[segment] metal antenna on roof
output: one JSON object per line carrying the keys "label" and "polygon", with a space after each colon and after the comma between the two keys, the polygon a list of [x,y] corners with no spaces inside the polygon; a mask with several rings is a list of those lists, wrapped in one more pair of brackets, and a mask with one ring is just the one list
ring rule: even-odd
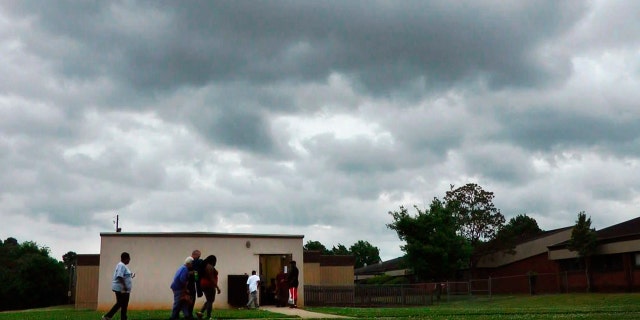
{"label": "metal antenna on roof", "polygon": [[116,220],[114,222],[116,226],[116,232],[121,232],[122,230],[119,226],[119,215],[116,215]]}

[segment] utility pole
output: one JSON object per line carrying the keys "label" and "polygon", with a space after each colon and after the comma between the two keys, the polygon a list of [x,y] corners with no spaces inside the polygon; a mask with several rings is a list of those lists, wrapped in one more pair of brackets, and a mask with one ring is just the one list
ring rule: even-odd
{"label": "utility pole", "polygon": [[116,215],[116,222],[115,220],[116,228],[116,232],[121,232],[121,228],[119,226],[119,215]]}

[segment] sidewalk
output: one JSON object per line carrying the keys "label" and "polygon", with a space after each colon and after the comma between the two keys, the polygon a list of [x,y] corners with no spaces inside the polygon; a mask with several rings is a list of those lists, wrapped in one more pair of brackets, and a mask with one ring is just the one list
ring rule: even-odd
{"label": "sidewalk", "polygon": [[329,314],[319,313],[308,311],[298,308],[279,307],[269,306],[261,306],[260,309],[271,312],[283,314],[291,316],[297,316],[301,318],[308,319],[324,319],[335,318],[350,319],[350,317]]}

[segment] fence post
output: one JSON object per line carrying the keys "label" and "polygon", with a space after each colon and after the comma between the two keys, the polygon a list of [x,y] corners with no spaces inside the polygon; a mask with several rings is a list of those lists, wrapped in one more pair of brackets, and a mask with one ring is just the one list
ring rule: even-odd
{"label": "fence post", "polygon": [[450,290],[449,281],[446,282],[447,298],[447,302],[451,301],[450,300]]}
{"label": "fence post", "polygon": [[489,276],[488,281],[488,291],[489,297],[491,300],[492,294],[492,280],[491,276]]}

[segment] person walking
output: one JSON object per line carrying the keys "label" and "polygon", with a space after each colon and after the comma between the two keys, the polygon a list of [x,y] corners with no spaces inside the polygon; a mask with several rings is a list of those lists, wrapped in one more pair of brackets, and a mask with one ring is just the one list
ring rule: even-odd
{"label": "person walking", "polygon": [[189,304],[188,309],[189,314],[193,317],[193,312],[195,305],[196,300],[196,296],[200,297],[203,295],[200,284],[200,274],[202,271],[202,266],[201,251],[197,249],[192,251],[191,257],[193,258],[192,267],[189,271],[188,280],[188,286],[190,298],[191,303]]}
{"label": "person walking", "polygon": [[170,287],[173,291],[174,299],[170,320],[179,320],[179,314],[182,310],[185,319],[193,319],[192,315],[189,311],[189,307],[191,304],[191,295],[189,291],[188,284],[189,273],[193,267],[193,258],[190,256],[185,259],[184,263],[176,272]]}
{"label": "person walking", "polygon": [[297,308],[298,290],[299,281],[298,279],[299,275],[299,271],[296,265],[296,261],[291,260],[290,263],[290,269],[287,275],[287,281],[289,289],[289,308]]}
{"label": "person walking", "polygon": [[208,255],[203,261],[204,268],[203,269],[204,271],[200,278],[200,285],[203,292],[206,300],[204,303],[200,312],[197,312],[198,319],[202,319],[205,312],[207,319],[212,320],[211,316],[216,293],[220,295],[221,291],[218,285],[218,272],[215,267],[217,260],[216,256],[212,255]]}
{"label": "person walking", "polygon": [[253,305],[255,308],[259,308],[258,300],[258,296],[257,292],[260,285],[260,280],[259,276],[256,275],[256,271],[254,269],[251,276],[247,278],[247,292],[249,295],[249,300],[246,306],[250,309],[251,309]]}
{"label": "person walking", "polygon": [[129,253],[125,252],[122,252],[120,262],[116,265],[112,282],[112,291],[114,291],[116,298],[116,302],[107,314],[106,314],[100,319],[105,320],[111,320],[117,311],[120,310],[120,316],[121,320],[127,320],[127,311],[130,298],[130,294],[132,287],[132,279],[135,275],[131,272],[127,266],[131,259]]}

